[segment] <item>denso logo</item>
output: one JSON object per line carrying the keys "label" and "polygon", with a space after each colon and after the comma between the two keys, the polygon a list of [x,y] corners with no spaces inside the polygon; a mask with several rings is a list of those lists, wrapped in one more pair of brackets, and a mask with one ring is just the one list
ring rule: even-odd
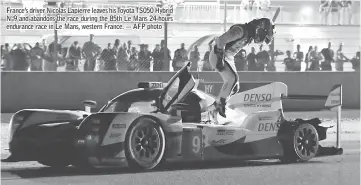
{"label": "denso logo", "polygon": [[273,131],[277,131],[279,129],[280,125],[280,123],[259,123],[258,131],[267,131],[265,132]]}
{"label": "denso logo", "polygon": [[272,97],[272,94],[245,94],[244,99],[245,102],[250,101],[250,102],[255,101],[257,102],[262,101],[270,101]]}

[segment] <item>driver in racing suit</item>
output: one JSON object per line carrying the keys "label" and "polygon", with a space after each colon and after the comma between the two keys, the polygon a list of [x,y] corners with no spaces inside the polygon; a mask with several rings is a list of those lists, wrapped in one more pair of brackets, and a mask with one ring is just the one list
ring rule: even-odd
{"label": "driver in racing suit", "polygon": [[267,18],[263,18],[259,19],[256,19],[244,24],[236,24],[230,27],[229,30],[217,38],[215,40],[215,46],[212,48],[209,59],[211,65],[221,76],[223,80],[223,85],[221,90],[216,101],[208,108],[215,113],[219,113],[222,117],[226,117],[225,113],[225,109],[226,103],[231,96],[238,92],[239,85],[238,80],[238,74],[237,74],[234,60],[234,56],[245,46],[249,44],[253,41],[255,43],[263,43],[270,44],[273,38],[274,30],[275,27],[273,22]]}

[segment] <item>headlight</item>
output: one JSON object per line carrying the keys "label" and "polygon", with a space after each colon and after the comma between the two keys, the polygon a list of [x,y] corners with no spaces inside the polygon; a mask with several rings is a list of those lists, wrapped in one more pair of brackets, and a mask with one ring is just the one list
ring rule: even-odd
{"label": "headlight", "polygon": [[9,141],[11,141],[15,132],[19,127],[24,120],[24,116],[19,115],[15,114],[11,119],[10,121],[9,128]]}

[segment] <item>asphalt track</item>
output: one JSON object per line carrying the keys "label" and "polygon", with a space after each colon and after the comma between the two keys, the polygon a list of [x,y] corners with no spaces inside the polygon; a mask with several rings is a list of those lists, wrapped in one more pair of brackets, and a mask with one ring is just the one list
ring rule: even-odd
{"label": "asphalt track", "polygon": [[[1,163],[1,184],[19,185],[24,184],[28,185],[35,184],[53,185],[60,184],[77,184],[95,185],[108,184],[131,185],[135,184],[150,185],[200,185],[204,184],[211,185],[277,185],[285,184],[310,185],[360,185],[360,113],[358,109],[357,111],[343,111],[342,127],[342,146],[344,149],[344,154],[340,156],[333,156],[316,158],[306,163],[282,164],[275,160],[271,160],[238,162],[233,161],[229,162],[197,163],[179,163],[167,164],[160,169],[149,172],[134,173],[124,168],[102,169],[83,171],[71,167],[59,170],[52,169],[33,162],[5,163]],[[319,117],[329,125],[334,125],[334,114],[327,112],[308,112],[306,113],[286,113],[286,117],[291,118],[301,117],[306,118]],[[2,115],[1,133],[2,155],[2,159],[8,155],[4,150],[6,143],[7,124],[9,119],[9,115]],[[334,143],[335,135],[332,129],[329,132],[329,138],[322,144],[329,145]]]}

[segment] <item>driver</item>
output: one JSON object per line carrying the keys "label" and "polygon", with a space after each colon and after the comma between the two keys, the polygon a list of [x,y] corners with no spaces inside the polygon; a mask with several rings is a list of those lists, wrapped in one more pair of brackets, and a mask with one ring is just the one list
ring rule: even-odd
{"label": "driver", "polygon": [[239,78],[235,67],[234,56],[245,46],[252,42],[262,44],[264,41],[266,44],[270,44],[273,38],[274,31],[275,25],[270,19],[266,18],[262,18],[260,19],[256,19],[244,24],[236,24],[230,27],[231,28],[219,37],[215,39],[215,46],[212,48],[209,59],[211,65],[221,76],[223,81],[223,85],[221,90],[216,101],[208,108],[215,113],[219,113],[222,117],[226,117],[225,110],[226,103],[230,97],[232,95],[238,92],[239,84],[238,82]]}

